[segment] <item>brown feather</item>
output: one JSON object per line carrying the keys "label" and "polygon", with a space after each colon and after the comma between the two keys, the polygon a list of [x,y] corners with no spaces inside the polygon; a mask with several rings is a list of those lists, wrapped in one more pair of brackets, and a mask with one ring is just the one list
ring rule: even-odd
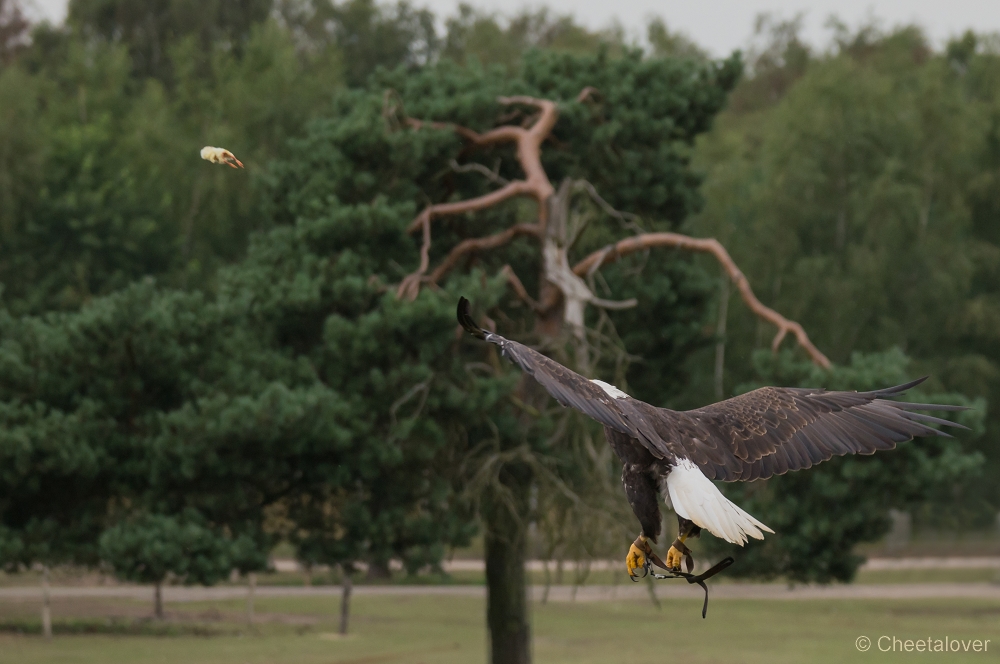
{"label": "brown feather", "polygon": [[912,411],[923,410],[956,411],[962,407],[888,401],[884,397],[897,396],[925,379],[885,389],[866,392],[830,392],[820,389],[766,387],[696,410],[681,412],[659,408],[632,398],[614,398],[595,383],[526,346],[480,329],[472,320],[464,297],[457,310],[460,323],[473,335],[501,347],[502,354],[534,378],[563,406],[574,408],[605,425],[609,431],[626,436],[654,458],[672,464],[676,458],[691,459],[709,478],[729,481],[763,479],[792,470],[807,468],[839,455],[866,454],[889,449],[916,436],[948,436],[929,424],[965,428],[952,422]]}

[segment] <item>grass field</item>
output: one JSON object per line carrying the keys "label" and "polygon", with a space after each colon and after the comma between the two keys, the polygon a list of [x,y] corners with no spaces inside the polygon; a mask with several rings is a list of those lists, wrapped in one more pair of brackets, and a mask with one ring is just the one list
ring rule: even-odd
{"label": "grass field", "polygon": [[[745,663],[910,661],[995,662],[1000,651],[1000,602],[962,600],[934,601],[773,601],[713,600],[707,620],[701,620],[698,600],[671,600],[659,612],[647,602],[552,603],[533,607],[535,661],[539,663],[614,664],[741,662]],[[128,663],[243,664],[465,664],[485,661],[484,605],[481,599],[435,596],[355,597],[350,636],[340,639],[335,632],[339,608],[337,597],[258,598],[256,627],[251,632],[244,627],[241,601],[168,604],[168,626],[180,635],[57,635],[50,644],[35,635],[0,634],[0,661],[22,664],[120,664]],[[925,638],[992,639],[987,653],[900,653],[858,652],[854,641],[863,634],[876,641],[883,635],[915,640]],[[54,607],[57,626],[114,615],[120,624],[133,624],[150,610],[149,603],[124,600],[63,600]],[[34,602],[3,602],[0,620],[38,620]],[[199,625],[215,635],[184,635],[185,627]]]}
{"label": "grass field", "polygon": [[[862,584],[913,583],[958,583],[981,582],[1000,583],[1000,569],[985,568],[959,569],[933,569],[860,571],[853,582]],[[397,571],[391,580],[367,581],[359,578],[355,583],[361,585],[485,585],[485,573],[480,571],[456,571],[446,575],[424,573],[411,577]],[[628,584],[628,578],[623,564],[620,570],[594,570],[585,577],[584,585],[601,585]],[[262,586],[305,586],[305,575],[301,573],[283,573],[259,574],[258,584]],[[340,585],[339,576],[321,573],[313,573],[310,586]],[[529,585],[545,585],[544,572],[527,570],[526,575]],[[739,583],[745,581],[731,576],[721,576],[714,579],[712,583]],[[22,578],[17,580],[17,585],[39,585],[41,580],[33,580],[22,574]],[[573,571],[565,571],[561,585],[573,585],[574,575]],[[781,579],[777,579],[775,583],[786,583]],[[245,584],[242,580],[233,585]],[[554,582],[555,574],[551,574]],[[756,583],[761,581],[752,579]]]}
{"label": "grass field", "polygon": [[[858,584],[917,583],[958,583],[981,582],[1000,583],[1000,569],[988,568],[952,569],[861,570],[853,582]],[[357,579],[356,584],[400,585],[485,585],[485,574],[480,571],[456,571],[446,575],[424,573],[412,578],[397,570],[392,579],[373,582]],[[58,569],[52,573],[52,584],[58,586],[89,586],[98,585],[98,577],[95,573]],[[305,574],[300,572],[279,572],[258,575],[258,584],[262,586],[305,586]],[[596,570],[586,575],[585,585],[598,585],[627,584],[627,577],[623,566],[619,570]],[[33,571],[16,574],[6,574],[0,571],[0,587],[22,586],[40,587],[42,574]],[[340,585],[339,576],[317,572],[311,575],[311,586]],[[545,585],[545,574],[539,571],[526,571],[529,585]],[[739,579],[725,575],[715,578],[712,583],[740,583]],[[574,574],[570,569],[563,574],[563,584],[572,585]],[[240,580],[231,585],[244,585],[246,581]]]}

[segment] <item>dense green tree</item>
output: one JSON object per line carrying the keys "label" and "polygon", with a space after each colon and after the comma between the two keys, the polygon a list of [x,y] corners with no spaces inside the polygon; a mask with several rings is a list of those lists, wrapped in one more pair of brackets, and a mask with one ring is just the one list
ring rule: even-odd
{"label": "dense green tree", "polygon": [[[508,147],[461,153],[455,132],[449,128],[412,130],[413,119],[453,122],[481,133],[510,120],[497,118],[505,110],[495,102],[500,94],[529,94],[558,102],[560,116],[552,132],[554,147],[543,150],[540,161],[550,179],[585,179],[613,205],[650,216],[649,228],[669,228],[697,206],[696,179],[685,167],[692,137],[706,128],[738,71],[737,60],[718,64],[692,60],[644,60],[638,52],[619,58],[534,52],[527,57],[517,79],[498,69],[460,68],[448,61],[416,73],[399,71],[375,76],[370,94],[351,94],[341,116],[316,124],[299,149],[300,159],[281,166],[275,205],[288,218],[319,214],[330,205],[360,203],[379,196],[411,206],[413,201],[461,201],[495,190],[496,183],[453,162],[455,156],[489,160],[500,178],[521,179],[521,165]],[[549,403],[523,384],[512,401],[524,409],[475,410],[479,417],[488,416],[494,425],[470,440],[467,485],[478,489],[479,510],[485,526],[487,575],[490,591],[488,614],[494,662],[526,661],[529,639],[523,570],[531,486],[555,478],[560,486],[583,475],[572,470],[586,452],[586,444],[575,446],[563,435],[551,436],[552,418],[525,417],[539,408],[548,411]],[[435,221],[429,263],[441,261],[458,241],[492,233],[537,218],[538,208],[512,203],[489,208],[474,216]],[[470,257],[472,267],[495,274],[508,264],[532,292],[542,286],[542,254],[536,242],[520,241]],[[530,335],[562,356],[561,310],[546,320],[507,295],[504,306],[493,311],[514,335]],[[617,221],[593,225],[583,234],[575,251],[586,252],[621,234]],[[438,281],[451,306],[470,284],[464,277]],[[661,286],[670,286],[668,275],[683,275],[685,268],[658,262],[648,267],[649,275],[662,275]],[[417,250],[412,244],[387,281],[397,283],[414,263]],[[680,388],[681,376],[669,373],[659,377],[664,390]],[[665,302],[678,300],[677,288],[655,294]],[[625,262],[608,272],[627,274],[635,265]],[[604,474],[615,473],[603,446]],[[581,91],[589,85],[599,91],[578,100]],[[508,380],[519,376],[503,367],[498,374]],[[690,337],[670,340],[680,349],[690,342]],[[506,112],[517,121],[524,112],[516,107]],[[425,291],[414,303],[440,296]],[[670,318],[670,307],[660,311],[663,320]],[[556,203],[548,199],[542,202],[543,211]],[[699,299],[696,286],[689,297]]]}
{"label": "dense green tree", "polygon": [[619,53],[624,45],[624,36],[620,27],[594,32],[578,24],[571,15],[559,15],[544,7],[536,10],[524,10],[508,18],[474,9],[471,5],[460,3],[457,14],[445,20],[446,33],[442,41],[441,56],[462,63],[473,60],[483,65],[501,64],[510,69],[516,69],[525,53],[533,49],[577,53],[592,53],[606,47]]}
{"label": "dense green tree", "polygon": [[268,18],[272,7],[272,0],[215,0],[193,2],[186,0],[70,0],[68,7],[67,23],[79,31],[124,44],[129,52],[132,72],[139,78],[152,77],[167,80],[172,76],[174,63],[168,53],[176,43],[190,37],[204,53],[209,53],[222,42],[239,53],[250,37],[253,27]]}
{"label": "dense green tree", "polygon": [[[447,546],[468,543],[471,512],[458,496],[454,480],[467,432],[506,392],[491,379],[473,376],[454,352],[452,298],[401,304],[381,285],[411,246],[403,231],[413,208],[381,204],[327,210],[323,215],[261,235],[246,261],[223,274],[217,298],[156,288],[150,281],[95,300],[78,311],[40,317],[4,318],[3,445],[5,498],[0,504],[3,563],[9,569],[39,561],[95,564],[102,553],[127,577],[160,583],[168,572],[203,584],[234,568],[246,574],[264,568],[276,537],[285,536],[300,544],[306,560],[351,566],[363,560],[402,558],[410,571],[439,563]],[[182,530],[204,554],[204,569],[194,574],[169,539]],[[473,283],[466,290],[488,302],[488,291]]]}
{"label": "dense green tree", "polygon": [[223,535],[204,526],[195,514],[189,512],[179,516],[144,514],[110,528],[100,538],[101,558],[113,568],[116,575],[124,580],[141,583],[154,584],[154,616],[163,620],[162,584],[169,578],[188,584],[211,585],[227,577],[235,566],[236,547]]}
{"label": "dense green tree", "polygon": [[[221,5],[187,19],[182,4],[81,1],[73,5],[68,27],[36,26],[18,64],[0,71],[3,121],[0,125],[0,279],[7,308],[16,313],[36,313],[55,308],[68,309],[150,274],[172,285],[209,285],[217,267],[244,255],[248,233],[266,227],[262,165],[286,152],[287,141],[310,118],[327,112],[332,94],[343,78],[358,86],[378,67],[416,67],[444,55],[461,61],[484,41],[477,37],[443,48],[427,12],[402,4],[391,8],[364,0],[336,4],[321,2],[282,3],[277,18],[262,20],[253,11],[236,21]],[[504,55],[477,54],[485,62],[502,62],[513,67],[524,50],[538,46],[580,52],[621,43],[612,35],[590,34],[569,20],[541,12],[512,18],[476,17],[503,33]],[[232,178],[207,164],[194,168],[190,157],[206,144],[229,147],[251,168],[244,178]],[[147,72],[146,54],[153,44],[135,35],[146,29],[157,31],[156,49],[163,72]]]}
{"label": "dense green tree", "polygon": [[651,55],[655,57],[667,57],[665,56],[704,58],[708,57],[706,52],[683,33],[671,31],[661,17],[654,17],[647,23],[647,39],[651,47]]}
{"label": "dense green tree", "polygon": [[317,17],[332,25],[331,38],[343,55],[346,82],[350,85],[359,86],[364,84],[370,74],[380,67],[393,68],[401,64],[410,67],[420,66],[432,60],[438,49],[433,13],[425,9],[416,9],[408,2],[401,0],[394,5],[378,4],[373,0],[349,0],[339,5],[332,2],[316,3]]}
{"label": "dense green tree", "polygon": [[[164,569],[179,578],[206,584],[234,569],[245,575],[265,569],[276,535],[265,530],[265,511],[293,479],[290,470],[274,478],[295,454],[311,465],[310,448],[326,458],[337,452],[329,437],[337,432],[335,400],[295,381],[294,365],[260,349],[237,309],[224,309],[200,296],[159,289],[145,282],[112,296],[97,298],[79,311],[36,318],[4,319],[3,362],[7,372],[3,381],[4,497],[0,510],[5,568],[17,570],[33,563],[95,565],[102,557],[128,578],[162,582]],[[170,540],[175,531],[190,534],[205,556],[201,570],[190,570]],[[276,378],[287,377],[288,389],[267,389]],[[217,445],[206,454],[206,437]],[[283,431],[298,443],[278,439]]]}
{"label": "dense green tree", "polygon": [[[172,345],[164,340],[165,321],[182,310],[191,311],[192,299],[178,298],[149,307],[151,288],[146,284],[99,302],[77,314],[50,315],[46,318],[15,318],[3,313],[0,359],[5,371],[0,391],[0,454],[3,468],[0,507],[0,562],[6,570],[17,571],[39,563],[47,568],[57,564],[96,565],[100,557],[98,538],[110,522],[109,507],[136,504],[149,479],[148,457],[141,444],[158,409],[173,403],[184,380],[177,357],[191,359],[190,348],[198,333],[190,329]],[[153,360],[147,353],[164,352]]]}
{"label": "dense green tree", "polygon": [[10,63],[17,54],[27,46],[29,22],[24,15],[22,7],[17,0],[3,0],[0,4],[0,67]]}
{"label": "dense green tree", "polygon": [[[293,361],[335,411],[313,422],[294,409],[287,412],[287,423],[300,429],[278,432],[273,445],[287,448],[273,453],[284,464],[264,474],[281,483],[270,492],[278,501],[279,520],[288,524],[287,536],[298,545],[300,557],[307,563],[351,566],[360,561],[383,561],[400,557],[410,572],[439,563],[447,546],[466,542],[471,533],[468,510],[455,503],[456,463],[465,444],[466,429],[481,419],[480,408],[501,398],[503,392],[491,381],[470,375],[453,351],[453,302],[442,296],[411,304],[398,302],[386,288],[409,255],[411,245],[403,232],[413,208],[379,201],[368,206],[306,206],[294,225],[280,227],[256,239],[246,260],[226,273],[220,282],[221,301],[251,305],[248,323],[274,352]],[[221,441],[233,436],[232,454],[248,454],[248,440],[267,434],[246,417],[209,412],[202,405],[198,419],[208,430],[199,436],[179,430],[179,439],[204,441],[204,454],[219,455]],[[308,153],[324,162],[336,151],[329,146]],[[239,428],[225,436],[215,423],[221,420]],[[327,172],[329,176],[350,177],[349,169]],[[225,479],[201,479],[225,486]],[[324,431],[339,420],[339,431]]]}
{"label": "dense green tree", "polygon": [[[716,129],[699,147],[699,163],[709,170],[704,192],[709,204],[690,226],[699,234],[714,235],[726,243],[753,283],[761,284],[763,300],[802,322],[833,361],[846,364],[855,352],[876,352],[898,346],[912,359],[911,372],[932,375],[929,391],[987,397],[988,424],[984,437],[965,440],[987,458],[982,480],[956,482],[952,498],[918,522],[930,527],[991,524],[1000,505],[995,484],[987,479],[996,465],[997,347],[994,320],[997,314],[997,240],[992,189],[996,164],[990,139],[997,100],[998,58],[966,38],[936,55],[918,30],[908,27],[885,35],[866,27],[855,34],[839,28],[836,53],[811,59],[786,25],[762,53],[762,81],[752,80],[733,94],[744,102],[723,115]],[[726,390],[753,379],[751,355],[762,339],[758,323],[735,306],[730,312],[726,341]]]}
{"label": "dense green tree", "polygon": [[[91,297],[110,292],[144,276],[155,275],[172,284],[204,284],[219,266],[244,254],[247,233],[266,224],[261,212],[261,165],[285,149],[286,142],[308,118],[320,112],[339,77],[334,53],[298,54],[291,36],[272,21],[252,28],[239,54],[218,46],[203,69],[204,58],[193,38],[174,40],[168,50],[174,72],[171,86],[150,78],[137,83],[130,74],[131,63],[125,47],[47,29],[36,30],[37,44],[14,65],[0,70],[0,97],[5,121],[0,124],[0,276],[6,306],[16,314],[75,308]],[[203,145],[222,145],[235,151],[251,170],[242,177],[231,177],[196,156]]]}

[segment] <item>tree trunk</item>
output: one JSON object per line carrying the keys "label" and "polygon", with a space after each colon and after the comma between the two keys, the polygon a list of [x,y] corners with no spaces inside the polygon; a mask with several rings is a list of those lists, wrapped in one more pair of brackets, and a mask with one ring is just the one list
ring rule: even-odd
{"label": "tree trunk", "polygon": [[[532,475],[530,468],[513,462],[502,469],[498,479],[503,489],[484,494],[481,509],[485,527],[485,567],[487,586],[487,624],[490,635],[490,664],[531,664],[531,639],[525,570],[529,511],[529,498]],[[563,327],[563,306],[556,306],[535,318],[535,332],[541,336],[557,337]],[[546,397],[537,384],[522,378],[518,391],[524,403],[544,402]],[[553,300],[557,302],[561,296],[559,290],[547,279],[542,265],[539,301]],[[546,201],[546,206],[551,207],[553,196]]]}
{"label": "tree trunk", "polygon": [[162,580],[155,583],[154,598],[154,615],[157,620],[162,620],[164,616],[162,597]]}
{"label": "tree trunk", "polygon": [[248,584],[248,588],[246,610],[246,616],[247,622],[250,627],[253,627],[254,619],[254,605],[256,582],[256,573],[250,572],[247,576]]}
{"label": "tree trunk", "polygon": [[346,567],[342,567],[342,590],[341,609],[339,631],[340,635],[346,635],[348,631],[350,608],[350,602],[352,591],[352,580],[349,572]]}
{"label": "tree trunk", "polygon": [[549,564],[550,560],[543,560],[544,578],[544,589],[540,604],[546,604],[548,599],[552,583],[551,574],[549,568]]}
{"label": "tree trunk", "polygon": [[371,581],[383,581],[391,579],[392,576],[388,561],[378,560],[369,560],[366,575],[366,580]]}
{"label": "tree trunk", "polygon": [[490,664],[530,664],[531,660],[529,620],[525,569],[528,502],[531,474],[528,468],[517,465],[508,465],[500,472],[500,482],[506,490],[506,495],[489,495],[483,499],[483,514],[486,528],[485,541],[487,592],[487,621],[490,637]]}
{"label": "tree trunk", "polygon": [[46,564],[43,568],[43,575],[42,582],[43,594],[42,617],[42,625],[43,635],[46,641],[51,641],[52,635],[49,576],[49,569]]}

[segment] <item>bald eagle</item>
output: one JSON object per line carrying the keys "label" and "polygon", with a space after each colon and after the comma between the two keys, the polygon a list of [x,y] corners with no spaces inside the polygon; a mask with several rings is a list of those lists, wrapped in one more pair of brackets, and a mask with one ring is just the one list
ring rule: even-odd
{"label": "bald eagle", "polygon": [[667,554],[665,568],[678,572],[683,560],[690,571],[692,564],[685,540],[704,531],[742,547],[750,538],[761,539],[773,530],[726,498],[712,481],[752,481],[810,467],[836,456],[887,450],[916,436],[949,436],[931,425],[965,428],[953,422],[914,411],[964,411],[962,406],[911,403],[888,400],[921,383],[925,377],[903,385],[869,392],[834,392],[821,389],[765,387],[703,408],[682,412],[651,406],[602,381],[587,379],[529,347],[477,327],[470,315],[468,299],[460,298],[457,313],[461,326],[475,337],[499,346],[503,355],[536,380],[561,405],[578,410],[604,425],[606,438],[623,465],[622,480],[628,501],[642,528],[625,559],[629,576],[635,581],[637,570],[650,571],[650,561],[660,563],[650,544],[657,542],[661,527],[658,493],[678,516],[678,534]]}

